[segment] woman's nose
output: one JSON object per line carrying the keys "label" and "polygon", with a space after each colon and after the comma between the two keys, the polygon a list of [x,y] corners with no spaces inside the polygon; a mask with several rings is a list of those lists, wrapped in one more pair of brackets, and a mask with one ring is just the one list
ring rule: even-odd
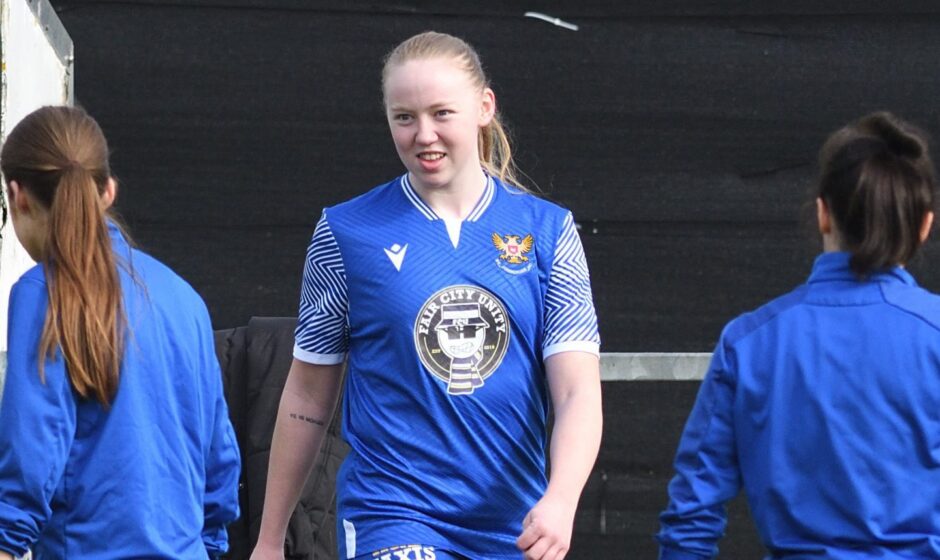
{"label": "woman's nose", "polygon": [[418,119],[416,135],[415,139],[417,143],[425,145],[434,143],[437,139],[437,135],[435,125],[430,119],[424,118]]}

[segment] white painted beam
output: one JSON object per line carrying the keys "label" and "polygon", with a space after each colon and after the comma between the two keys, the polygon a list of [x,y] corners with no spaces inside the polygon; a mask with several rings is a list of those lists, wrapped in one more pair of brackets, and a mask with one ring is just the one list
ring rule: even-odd
{"label": "white painted beam", "polygon": [[601,381],[649,381],[672,380],[676,381],[701,380],[707,371],[711,357],[711,353],[601,353]]}

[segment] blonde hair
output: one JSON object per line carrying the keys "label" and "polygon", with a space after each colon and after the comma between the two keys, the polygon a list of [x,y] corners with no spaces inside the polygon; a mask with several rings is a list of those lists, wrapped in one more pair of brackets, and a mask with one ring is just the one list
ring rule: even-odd
{"label": "blonde hair", "polygon": [[[457,37],[439,32],[427,31],[411,37],[398,45],[385,58],[382,74],[383,96],[391,69],[409,61],[437,58],[444,58],[455,61],[469,76],[473,84],[481,90],[489,85],[483,70],[479,55],[468,43]],[[486,127],[481,128],[478,134],[478,147],[481,166],[491,175],[524,191],[531,191],[519,180],[522,174],[513,162],[510,138],[497,113]]]}
{"label": "blonde hair", "polygon": [[107,214],[101,199],[110,178],[107,143],[97,122],[80,108],[48,106],[37,110],[25,117],[10,133],[0,153],[0,166],[7,182],[15,181],[49,211],[49,227],[42,258],[48,285],[49,302],[39,346],[39,375],[44,381],[44,362],[61,350],[71,383],[78,394],[85,398],[94,398],[107,407],[116,395],[124,345],[124,316],[121,285],[108,231]]}

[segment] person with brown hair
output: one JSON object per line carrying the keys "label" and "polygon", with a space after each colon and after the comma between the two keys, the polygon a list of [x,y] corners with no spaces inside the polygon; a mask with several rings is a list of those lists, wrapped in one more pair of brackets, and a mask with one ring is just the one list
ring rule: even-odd
{"label": "person with brown hair", "polygon": [[15,234],[37,264],[18,280],[10,293],[7,372],[0,408],[0,560],[32,550],[34,559],[216,558],[227,550],[226,525],[238,517],[237,487],[241,461],[224,399],[211,325],[205,304],[189,285],[161,263],[132,247],[109,213],[118,187],[110,172],[108,146],[99,125],[82,109],[46,106],[25,117],[9,134],[0,154]]}
{"label": "person with brown hair", "polygon": [[934,220],[935,175],[924,133],[893,115],[884,112],[868,115],[832,134],[821,150],[816,209],[824,253],[817,257],[807,283],[725,327],[679,445],[667,509],[661,514],[660,556],[661,560],[713,559],[726,522],[724,505],[743,487],[761,539],[773,559],[888,560],[940,558],[940,297],[921,288],[905,268],[928,237]]}
{"label": "person with brown hair", "polygon": [[[602,423],[598,353],[599,340],[587,266],[571,213],[521,189],[513,171],[511,151],[477,53],[461,38],[428,31],[405,40],[387,56],[382,78],[387,123],[406,174],[351,201],[323,210],[306,258],[293,362],[281,400],[272,446],[262,522],[254,559],[282,558],[288,518],[311,468],[336,402],[344,363],[346,368],[342,434],[352,448],[337,477],[337,524],[340,558],[373,560],[518,559],[558,560],[568,552],[577,502],[598,451]],[[549,398],[556,418],[551,440],[551,478],[545,476],[545,451]]]}

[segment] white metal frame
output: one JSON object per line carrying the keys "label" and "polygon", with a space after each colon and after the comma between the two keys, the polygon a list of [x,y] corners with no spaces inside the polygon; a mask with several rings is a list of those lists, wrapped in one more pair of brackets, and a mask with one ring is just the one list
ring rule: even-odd
{"label": "white metal frame", "polygon": [[[74,95],[74,50],[72,41],[48,0],[0,0],[0,94],[0,142],[4,141],[10,130],[26,115],[43,105],[73,104]],[[16,279],[34,263],[17,241],[9,220],[0,230],[0,392],[6,367],[6,336],[9,291]],[[6,207],[6,193],[3,187],[0,199]]]}

